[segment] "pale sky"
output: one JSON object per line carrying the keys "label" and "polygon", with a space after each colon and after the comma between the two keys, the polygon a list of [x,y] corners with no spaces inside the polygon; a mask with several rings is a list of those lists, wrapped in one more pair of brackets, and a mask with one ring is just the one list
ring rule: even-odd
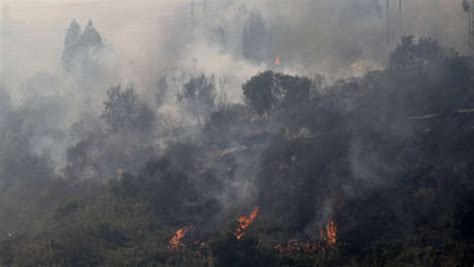
{"label": "pale sky", "polygon": [[[163,40],[160,36],[163,30],[171,26],[175,29],[186,31],[185,25],[190,25],[191,0],[20,0],[1,0],[0,37],[0,73],[4,74],[4,69],[12,67],[11,73],[26,76],[37,70],[50,70],[55,67],[51,62],[58,62],[61,54],[65,32],[71,20],[76,19],[83,27],[90,18],[107,43],[120,51],[126,51],[126,57],[138,62],[146,61]],[[404,34],[412,33],[432,36],[438,39],[445,45],[455,48],[460,51],[465,51],[467,40],[467,17],[461,7],[462,0],[403,0],[403,22],[398,22],[398,0],[391,0],[391,26],[394,32],[400,31]],[[312,18],[311,13],[305,13],[305,19],[299,20],[300,12],[318,10],[318,4],[337,3],[339,8],[341,3],[353,3],[359,0],[238,0],[249,6],[271,7],[262,9],[270,20],[276,21],[281,17],[286,17],[288,22],[313,23],[307,19]],[[304,29],[309,36],[300,41],[301,35],[293,32],[288,32],[288,36],[293,36],[292,41],[299,42],[303,49],[312,49],[311,43],[318,41],[314,35],[319,34],[331,37],[339,31],[352,31],[351,27],[356,26],[358,31],[366,29],[383,29],[384,18],[375,21],[381,25],[368,27],[362,23],[351,25],[350,20],[347,29],[330,25],[326,19],[314,15],[315,22]],[[195,17],[204,16],[208,19],[224,15],[222,11],[225,4],[232,0],[207,0],[206,8],[200,3],[205,0],[195,0]],[[341,20],[345,16],[335,9],[333,14],[321,14]],[[280,40],[291,39],[290,37],[280,36]],[[383,7],[386,0],[378,0]],[[382,33],[373,30],[373,35]],[[299,48],[292,52],[298,54]],[[373,20],[366,22],[374,24]],[[320,26],[323,30],[317,31]]]}

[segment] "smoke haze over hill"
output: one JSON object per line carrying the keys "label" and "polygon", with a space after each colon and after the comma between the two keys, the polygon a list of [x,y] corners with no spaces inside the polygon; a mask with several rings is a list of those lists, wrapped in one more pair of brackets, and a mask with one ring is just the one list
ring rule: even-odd
{"label": "smoke haze over hill", "polygon": [[473,263],[473,164],[474,64],[468,48],[468,16],[462,1],[440,0],[244,0],[169,0],[25,1],[0,0],[0,266],[387,266],[462,266]]}
{"label": "smoke haze over hill", "polygon": [[[218,69],[225,72],[236,67],[246,70],[241,74],[248,77],[253,70],[264,67],[258,65],[249,67],[243,59],[239,39],[248,11],[257,10],[264,16],[266,33],[263,62],[271,63],[276,55],[282,57],[288,68],[300,71],[333,73],[339,69],[346,68],[359,61],[366,61],[372,65],[379,66],[387,61],[388,55],[401,35],[413,34],[434,37],[444,44],[462,52],[466,50],[467,37],[466,16],[457,1],[425,0],[405,1],[401,14],[403,21],[399,19],[398,1],[391,1],[387,30],[386,21],[385,1],[371,0],[350,1],[298,0],[294,2],[271,0],[249,1],[207,1],[204,7],[202,1],[195,1],[194,9],[188,1],[98,1],[79,2],[43,1],[30,2],[2,0],[2,49],[2,81],[12,83],[17,83],[38,72],[51,72],[57,70],[66,27],[73,18],[84,25],[91,18],[104,37],[105,43],[112,51],[115,62],[109,62],[122,80],[147,83],[151,83],[150,77],[170,68],[179,67],[193,67],[194,59],[198,68],[208,68],[210,72]],[[214,42],[220,33],[225,35],[227,46]],[[32,60],[26,67],[20,57]],[[387,44],[387,31],[390,36]],[[188,49],[196,46],[200,49]],[[19,80],[13,77],[20,75]]]}

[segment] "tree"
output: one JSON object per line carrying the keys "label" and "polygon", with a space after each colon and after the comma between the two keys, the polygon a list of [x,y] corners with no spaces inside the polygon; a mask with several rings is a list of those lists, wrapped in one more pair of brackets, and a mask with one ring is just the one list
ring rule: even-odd
{"label": "tree", "polygon": [[203,119],[207,118],[214,108],[215,106],[215,94],[216,90],[215,85],[213,78],[208,78],[203,75],[199,77],[192,77],[184,86],[182,93],[178,97],[178,101],[184,103],[188,111],[195,116],[195,117],[199,124]]}
{"label": "tree", "polygon": [[67,30],[64,42],[64,48],[62,56],[63,65],[65,69],[69,70],[71,66],[71,61],[74,56],[76,49],[76,47],[80,37],[81,31],[80,25],[78,24],[76,20],[72,20],[69,29]]}
{"label": "tree", "polygon": [[149,107],[149,106],[139,100],[138,96],[134,89],[131,86],[123,91],[120,84],[118,86],[109,88],[106,93],[108,97],[104,104],[104,109],[101,116],[107,124],[110,131],[115,133],[124,130],[132,130],[146,132],[151,130],[154,118],[153,112]]}
{"label": "tree", "polygon": [[308,102],[311,90],[313,84],[310,79],[305,77],[293,76],[277,73],[270,71],[266,71],[253,77],[242,86],[245,99],[250,106],[259,114],[262,115],[270,113],[276,109],[283,109],[288,110],[292,108],[300,107],[304,103]]}
{"label": "tree", "polygon": [[469,0],[463,0],[462,3],[463,10],[466,12],[469,12],[471,7],[470,8],[470,4]]}
{"label": "tree", "polygon": [[92,22],[90,19],[79,40],[79,45],[81,45],[88,48],[100,48],[104,45],[103,44],[101,36],[94,27]]}
{"label": "tree", "polygon": [[82,63],[91,61],[91,53],[103,47],[102,39],[100,35],[94,27],[92,22],[93,21],[89,20],[87,26],[81,34],[81,29],[79,24],[74,19],[71,23],[69,28],[66,33],[64,44],[64,48],[62,56],[63,66],[65,70],[69,71],[73,69],[75,60]]}
{"label": "tree", "polygon": [[242,35],[242,44],[243,54],[245,58],[258,62],[265,59],[265,44],[267,39],[266,26],[261,14],[255,10],[254,12],[250,12],[249,16],[243,30]]}
{"label": "tree", "polygon": [[442,48],[440,44],[435,40],[431,38],[421,38],[417,40],[411,34],[410,36],[402,37],[401,42],[391,55],[389,65],[390,69],[403,71],[414,70],[420,70],[430,64],[445,58],[452,57],[457,55],[455,52]]}

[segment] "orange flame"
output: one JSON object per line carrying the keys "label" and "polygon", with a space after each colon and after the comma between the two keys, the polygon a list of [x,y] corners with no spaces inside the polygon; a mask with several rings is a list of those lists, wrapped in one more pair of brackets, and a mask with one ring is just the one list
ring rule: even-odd
{"label": "orange flame", "polygon": [[337,227],[335,221],[331,219],[327,228],[327,236],[328,244],[331,246],[335,246],[337,241]]}
{"label": "orange flame", "polygon": [[278,66],[281,65],[281,60],[279,56],[278,55],[275,59],[274,64]]}
{"label": "orange flame", "polygon": [[289,255],[294,254],[307,254],[316,253],[322,250],[322,246],[319,243],[310,241],[311,242],[304,242],[292,239],[285,243],[281,243],[276,245],[274,248],[278,254],[284,254]]}
{"label": "orange flame", "polygon": [[255,207],[252,211],[248,217],[244,215],[240,216],[238,220],[238,224],[237,228],[235,232],[235,235],[238,240],[241,240],[244,236],[249,226],[253,223],[257,216],[259,211],[259,207]]}
{"label": "orange flame", "polygon": [[190,227],[185,227],[177,230],[176,232],[169,241],[169,247],[172,249],[178,249],[182,244],[182,240],[188,232],[192,230],[194,228]]}
{"label": "orange flame", "polygon": [[310,240],[305,242],[293,239],[290,240],[285,243],[279,243],[274,246],[275,251],[280,254],[286,255],[299,254],[307,254],[316,253],[324,251],[328,248],[336,246],[337,240],[337,226],[334,220],[330,219],[327,224],[320,229],[320,235],[321,241],[314,241]]}
{"label": "orange flame", "polygon": [[334,220],[332,219],[330,219],[327,225],[327,226],[322,229],[321,230],[321,238],[325,240],[327,242],[328,246],[335,246],[337,242],[337,226]]}

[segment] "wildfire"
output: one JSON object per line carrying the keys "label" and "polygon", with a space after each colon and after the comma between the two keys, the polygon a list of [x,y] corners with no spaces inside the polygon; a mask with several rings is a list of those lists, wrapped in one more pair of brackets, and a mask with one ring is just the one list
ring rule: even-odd
{"label": "wildfire", "polygon": [[332,219],[330,219],[327,225],[327,226],[322,229],[321,230],[321,238],[325,240],[326,241],[328,246],[335,246],[337,242],[337,226],[334,220]]}
{"label": "wildfire", "polygon": [[286,255],[299,254],[307,254],[323,252],[327,249],[336,245],[337,239],[337,227],[335,221],[332,219],[330,219],[326,226],[322,227],[320,231],[320,241],[312,240],[306,241],[302,241],[294,239],[289,240],[285,243],[279,243],[274,246],[275,251],[280,254]]}
{"label": "wildfire", "polygon": [[278,66],[281,65],[281,60],[279,56],[278,55],[275,59],[274,64]]}
{"label": "wildfire", "polygon": [[316,253],[322,250],[322,246],[319,243],[315,242],[304,242],[296,240],[290,240],[286,243],[282,243],[278,244],[273,248],[275,249],[277,253],[282,254],[290,255],[293,254],[305,254]]}
{"label": "wildfire", "polygon": [[237,228],[235,232],[235,235],[238,240],[241,240],[244,236],[249,226],[253,223],[257,216],[259,211],[259,207],[255,207],[252,211],[249,216],[245,216],[245,215],[240,216],[238,220],[238,224]]}
{"label": "wildfire", "polygon": [[176,232],[169,241],[169,248],[174,249],[178,249],[182,244],[182,240],[186,235],[187,233],[193,229],[193,227],[185,227],[177,230]]}

